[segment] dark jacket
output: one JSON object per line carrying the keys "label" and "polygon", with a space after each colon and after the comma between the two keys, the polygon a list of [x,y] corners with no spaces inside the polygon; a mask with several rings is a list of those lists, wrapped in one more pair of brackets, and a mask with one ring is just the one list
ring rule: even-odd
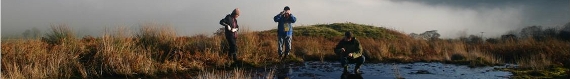
{"label": "dark jacket", "polygon": [[[337,45],[335,48],[335,52],[337,55],[341,55],[343,57],[347,57],[349,53],[352,53],[352,57],[353,59],[362,56],[362,48],[359,42],[356,38],[353,37],[351,41],[347,41],[341,40]],[[342,49],[340,48],[344,48],[346,51],[347,52],[342,52]]]}
{"label": "dark jacket", "polygon": [[[296,21],[296,17],[291,14],[289,18],[285,18],[283,15],[279,14],[275,16],[274,19],[275,22],[278,22],[278,29],[277,27],[278,35],[281,36],[286,36],[284,35],[291,36],[293,34],[293,30],[292,23],[295,23]],[[283,25],[288,24],[288,27],[290,27],[288,30],[290,31],[285,31],[285,26]]]}
{"label": "dark jacket", "polygon": [[[231,29],[232,27],[232,29],[235,28],[239,28],[239,25],[237,24],[237,20],[230,15],[228,14],[225,18],[220,20],[220,23],[223,27],[224,25],[225,34],[227,37],[230,36],[236,38],[237,38],[237,31],[235,32],[230,31],[232,30],[228,30],[228,27],[225,27],[229,25]],[[236,25],[235,26],[233,25],[234,23],[234,21]]]}

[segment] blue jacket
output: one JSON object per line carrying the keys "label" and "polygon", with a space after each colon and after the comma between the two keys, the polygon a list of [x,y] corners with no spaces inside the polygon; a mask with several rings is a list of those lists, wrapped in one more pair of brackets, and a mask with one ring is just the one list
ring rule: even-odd
{"label": "blue jacket", "polygon": [[[290,16],[290,18],[286,18],[280,14],[279,14],[275,16],[274,19],[275,22],[278,22],[278,35],[281,36],[291,36],[293,33],[293,29],[292,24],[296,22],[296,18],[295,15],[294,17],[292,13]],[[286,32],[285,30],[285,26],[283,26],[287,23],[288,24],[290,28],[289,27],[289,31]]]}

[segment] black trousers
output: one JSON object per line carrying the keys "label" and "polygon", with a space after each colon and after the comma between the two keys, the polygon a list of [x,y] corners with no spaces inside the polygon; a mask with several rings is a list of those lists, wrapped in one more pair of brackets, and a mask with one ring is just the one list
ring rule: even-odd
{"label": "black trousers", "polygon": [[360,57],[354,59],[346,57],[341,57],[341,64],[343,67],[347,67],[349,65],[347,64],[352,64],[352,63],[356,64],[355,68],[357,69],[361,67],[361,65],[365,62],[365,58],[364,56],[360,56]]}
{"label": "black trousers", "polygon": [[347,67],[349,63],[350,64],[354,64],[352,63],[356,64],[356,69],[360,68],[363,63],[364,63],[366,58],[363,56],[361,56],[357,58],[350,58],[345,55],[347,53],[340,52],[342,51],[338,49],[336,50],[335,51],[335,55],[336,53],[339,57],[340,55],[340,60],[341,64],[343,67]]}
{"label": "black trousers", "polygon": [[230,48],[228,53],[228,57],[230,57],[234,60],[237,60],[237,49],[236,38],[232,35],[230,35],[226,34],[226,39],[229,45],[229,49]]}

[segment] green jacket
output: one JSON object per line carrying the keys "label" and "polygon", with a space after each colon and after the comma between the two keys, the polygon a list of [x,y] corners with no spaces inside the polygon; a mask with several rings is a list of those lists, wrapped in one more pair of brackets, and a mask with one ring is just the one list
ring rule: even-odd
{"label": "green jacket", "polygon": [[[349,53],[352,53],[352,58],[357,58],[361,56],[362,56],[362,47],[357,39],[353,37],[351,41],[347,41],[341,40],[337,45],[335,48],[335,53],[340,56],[343,57],[347,57]],[[344,48],[346,52],[342,52],[342,48]]]}

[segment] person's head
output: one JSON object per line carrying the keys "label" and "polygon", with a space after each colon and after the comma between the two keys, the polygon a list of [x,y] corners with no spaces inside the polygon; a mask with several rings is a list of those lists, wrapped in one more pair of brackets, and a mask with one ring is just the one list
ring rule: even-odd
{"label": "person's head", "polygon": [[345,35],[343,39],[345,41],[351,41],[353,37],[353,34],[350,32],[345,32]]}
{"label": "person's head", "polygon": [[231,16],[233,16],[234,18],[238,18],[240,14],[239,8],[236,8],[232,11]]}
{"label": "person's head", "polygon": [[291,16],[290,15],[290,8],[287,6],[285,6],[284,11],[284,15],[287,17]]}

